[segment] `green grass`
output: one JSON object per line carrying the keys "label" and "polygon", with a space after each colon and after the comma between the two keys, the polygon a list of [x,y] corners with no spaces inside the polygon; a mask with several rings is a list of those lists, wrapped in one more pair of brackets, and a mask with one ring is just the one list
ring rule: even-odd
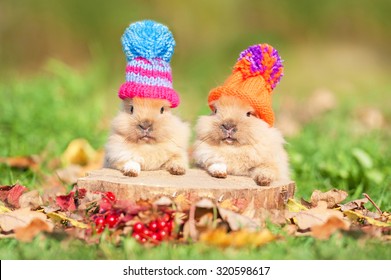
{"label": "green grass", "polygon": [[[107,65],[98,65],[81,73],[74,70],[57,61],[52,61],[47,66],[45,72],[29,79],[8,80],[0,83],[0,157],[37,154],[45,154],[45,163],[59,156],[71,140],[80,137],[85,138],[96,148],[102,148],[106,140],[110,121],[116,110],[116,90],[118,85],[106,79]],[[360,198],[363,192],[368,193],[383,210],[391,211],[391,164],[390,131],[387,127],[383,130],[360,133],[355,131],[356,118],[353,113],[358,104],[349,101],[350,96],[348,92],[339,96],[339,106],[334,110],[306,124],[299,135],[287,139],[288,143],[287,148],[291,161],[293,178],[297,184],[297,197],[308,199],[314,189],[327,190],[334,188],[344,189],[349,192],[349,200]],[[288,237],[259,248],[224,249],[198,244],[182,245],[164,244],[155,248],[144,248],[128,237],[123,237],[118,246],[103,239],[99,244],[90,245],[78,240],[70,240],[65,236],[39,236],[30,243],[22,243],[12,239],[0,239],[0,259],[391,259],[391,244],[373,240],[366,240],[354,234],[333,235],[328,241],[321,241],[308,237]],[[30,171],[25,172],[14,170],[4,164],[0,164],[0,184],[5,185],[19,182],[31,188],[40,189],[41,179]],[[180,110],[179,114],[194,123],[197,110],[207,112],[203,92],[197,100],[193,95],[191,100],[196,100],[193,111]],[[360,95],[366,90],[365,86],[357,90],[361,104],[365,104],[366,100],[379,100],[377,104],[382,108],[384,99],[380,98],[383,89],[391,90],[387,85],[379,83],[379,93],[373,98]],[[291,67],[291,81],[300,76]],[[187,96],[183,94],[182,98],[185,105]],[[212,83],[204,76],[205,84]],[[182,80],[185,75],[175,78]],[[202,77],[202,73],[197,73],[198,77]],[[193,91],[197,93],[197,85]],[[46,173],[51,171],[44,169]]]}
{"label": "green grass", "polygon": [[290,259],[308,260],[313,259],[351,259],[355,260],[366,259],[391,259],[391,245],[371,240],[365,241],[357,241],[357,237],[351,236],[332,236],[329,240],[325,241],[316,240],[310,237],[290,237],[284,240],[268,244],[260,248],[230,248],[222,249],[201,244],[181,245],[164,243],[157,247],[147,248],[139,244],[133,239],[128,237],[122,239],[120,245],[116,246],[103,240],[98,244],[88,245],[78,240],[64,240],[51,237],[44,239],[38,237],[30,243],[22,244],[13,239],[0,240],[0,259],[37,259],[72,260],[117,259],[160,260],[164,259],[173,260],[182,260],[191,259],[198,260],[209,259],[213,260],[224,259],[269,259],[273,260]]}

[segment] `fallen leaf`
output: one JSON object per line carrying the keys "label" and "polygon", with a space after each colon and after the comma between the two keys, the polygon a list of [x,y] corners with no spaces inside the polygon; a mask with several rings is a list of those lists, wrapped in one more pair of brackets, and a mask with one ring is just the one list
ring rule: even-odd
{"label": "fallen leaf", "polygon": [[288,199],[287,206],[289,212],[299,212],[304,210],[308,210],[308,208],[307,208],[293,199]]}
{"label": "fallen leaf", "polygon": [[55,172],[60,181],[66,184],[73,184],[77,182],[78,178],[82,176],[84,172],[82,171],[82,167],[79,165],[71,164],[61,169],[56,170]]}
{"label": "fallen leaf", "polygon": [[88,225],[71,218],[68,217],[63,214],[56,212],[49,212],[51,213],[47,213],[47,216],[54,221],[61,224],[68,223],[73,226],[79,228],[86,229],[90,227]]}
{"label": "fallen leaf", "polygon": [[23,192],[27,190],[27,188],[18,184],[17,184],[13,186],[8,193],[7,198],[7,203],[14,207],[19,208],[19,199]]}
{"label": "fallen leaf", "polygon": [[75,165],[79,165],[84,166],[91,162],[95,158],[96,154],[96,152],[92,147],[89,142],[85,139],[79,138],[80,139],[75,139],[71,141],[64,152],[61,157],[62,162],[64,166]]}
{"label": "fallen leaf", "polygon": [[28,208],[23,208],[10,212],[8,212],[0,214],[0,228],[4,231],[10,231],[15,229],[15,228],[27,226],[32,220],[37,218],[42,220],[45,221],[47,220],[46,215],[40,212],[34,211],[32,211]]}
{"label": "fallen leaf", "polygon": [[248,217],[234,212],[230,210],[219,207],[217,207],[220,216],[222,220],[227,222],[231,230],[236,231],[240,229],[242,229],[255,230],[259,228],[259,225],[253,220]]}
{"label": "fallen leaf", "polygon": [[312,234],[313,237],[324,240],[328,239],[333,233],[340,229],[347,230],[349,229],[349,223],[340,218],[335,216],[331,216],[324,224],[319,225],[315,225],[311,228]]}
{"label": "fallen leaf", "polygon": [[39,166],[39,157],[36,155],[33,155],[29,156],[24,156],[14,157],[0,158],[0,163],[4,163],[13,168],[24,170],[28,169],[37,170],[38,170]]}
{"label": "fallen leaf", "polygon": [[161,197],[157,200],[153,202],[154,205],[159,206],[171,206],[173,202],[170,198],[166,196],[163,196]]}
{"label": "fallen leaf", "polygon": [[225,229],[219,228],[218,229],[210,230],[200,235],[200,241],[204,242],[208,244],[223,247],[232,247],[239,248],[247,246],[254,246],[258,247],[270,242],[278,238],[269,231],[270,230],[265,229],[261,231],[255,232],[251,232],[246,230],[234,231],[228,233]]}
{"label": "fallen leaf", "polygon": [[8,208],[2,205],[0,205],[0,214],[8,212],[10,212],[12,211]]}
{"label": "fallen leaf", "polygon": [[339,204],[341,211],[344,211],[358,209],[363,209],[364,206],[363,205],[369,201],[367,198],[362,198],[364,199],[359,199],[351,201],[345,204]]}
{"label": "fallen leaf", "polygon": [[360,224],[369,224],[380,227],[390,227],[391,225],[391,223],[387,223],[376,220],[375,219],[364,215],[355,211],[349,210],[342,212],[351,220],[357,222]]}
{"label": "fallen leaf", "polygon": [[8,199],[7,198],[9,191],[15,186],[10,186],[6,185],[8,186],[0,186],[0,200],[4,202]]}
{"label": "fallen leaf", "polygon": [[332,208],[344,200],[345,200],[348,195],[346,191],[341,190],[333,189],[332,190],[325,192],[324,193],[318,190],[316,190],[312,193],[311,198],[311,204],[315,206],[317,205],[319,201],[323,201],[327,202],[327,206],[328,208]]}
{"label": "fallen leaf", "polygon": [[15,234],[15,238],[21,241],[25,242],[29,242],[38,234],[43,231],[47,232],[51,232],[53,229],[53,225],[50,224],[40,219],[36,218],[34,218],[27,226],[23,227],[19,227],[14,229]]}
{"label": "fallen leaf", "polygon": [[33,190],[23,194],[19,197],[19,204],[21,208],[25,208],[28,207],[31,209],[35,209],[42,205],[43,203],[43,201],[38,191],[37,190]]}
{"label": "fallen leaf", "polygon": [[288,218],[294,218],[295,222],[298,226],[300,230],[305,230],[317,225],[322,225],[327,222],[330,217],[334,216],[338,218],[343,219],[343,215],[340,211],[333,209],[328,209],[326,201],[319,201],[317,207],[302,211],[298,212],[293,212],[287,213]]}
{"label": "fallen leaf", "polygon": [[67,195],[61,195],[56,197],[56,202],[58,206],[60,206],[63,211],[72,211],[76,210],[75,199],[74,195],[76,194],[73,192],[71,192]]}

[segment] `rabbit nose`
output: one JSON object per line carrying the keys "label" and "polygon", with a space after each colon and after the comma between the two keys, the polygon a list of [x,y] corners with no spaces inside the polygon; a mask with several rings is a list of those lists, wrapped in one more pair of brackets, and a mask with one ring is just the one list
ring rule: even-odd
{"label": "rabbit nose", "polygon": [[234,123],[230,122],[226,122],[221,125],[222,130],[229,133],[235,133],[237,130],[236,125]]}
{"label": "rabbit nose", "polygon": [[143,121],[138,124],[140,125],[138,125],[141,130],[147,131],[152,130],[152,122],[145,120],[147,121]]}

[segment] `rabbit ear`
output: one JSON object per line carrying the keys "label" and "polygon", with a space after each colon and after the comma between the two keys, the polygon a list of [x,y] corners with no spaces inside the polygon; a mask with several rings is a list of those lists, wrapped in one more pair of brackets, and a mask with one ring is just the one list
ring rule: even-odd
{"label": "rabbit ear", "polygon": [[243,74],[243,78],[246,79],[250,77],[262,76],[263,78],[271,89],[274,89],[280,80],[283,75],[283,69],[282,60],[278,53],[276,49],[267,44],[259,44],[251,46],[242,52],[235,66],[234,67],[234,71],[239,71]]}
{"label": "rabbit ear", "polygon": [[160,58],[164,61],[170,62],[175,46],[175,41],[171,32],[166,26],[151,20],[145,20],[131,24],[125,31],[121,39],[123,50],[128,61],[132,60],[138,57],[142,57],[147,59]]}

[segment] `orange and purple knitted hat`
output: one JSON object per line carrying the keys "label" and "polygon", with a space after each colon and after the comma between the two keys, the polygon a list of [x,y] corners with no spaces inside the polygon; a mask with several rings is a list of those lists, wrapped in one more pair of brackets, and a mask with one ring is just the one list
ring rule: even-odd
{"label": "orange and purple knitted hat", "polygon": [[164,99],[168,100],[173,108],[179,106],[179,96],[173,88],[170,62],[175,46],[175,41],[171,32],[166,26],[151,20],[145,20],[130,24],[124,33],[121,39],[123,50],[127,59],[126,74],[126,82],[121,85],[118,95],[121,99],[138,97],[143,98],[151,98]]}
{"label": "orange and purple knitted hat", "polygon": [[213,103],[219,99],[222,95],[229,96],[233,96],[239,98],[252,106],[257,117],[263,120],[271,126],[274,124],[274,114],[272,108],[272,91],[278,83],[283,75],[283,69],[282,60],[276,49],[267,44],[257,44],[249,47],[241,53],[238,60],[235,65],[231,75],[227,79],[222,86],[212,89],[209,94],[208,101],[209,106],[213,111]]}

